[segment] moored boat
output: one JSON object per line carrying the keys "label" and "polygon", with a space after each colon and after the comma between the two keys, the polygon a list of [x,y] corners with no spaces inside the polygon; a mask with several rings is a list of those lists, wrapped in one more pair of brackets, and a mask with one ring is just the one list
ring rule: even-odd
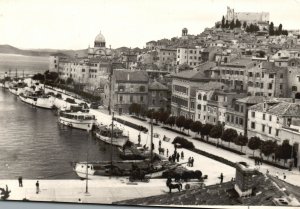
{"label": "moored boat", "polygon": [[127,142],[129,139],[129,137],[124,135],[122,130],[121,129],[114,126],[113,131],[113,135],[112,137],[111,125],[109,126],[103,125],[99,125],[97,128],[96,133],[95,133],[97,138],[106,143],[114,145],[119,147],[123,147]]}
{"label": "moored boat", "polygon": [[35,92],[31,92],[27,91],[28,92],[20,93],[19,96],[20,100],[26,103],[40,108],[49,109],[53,109],[54,105],[53,106],[54,99],[53,97],[48,95],[44,95],[43,93],[39,91]]}
{"label": "moored boat", "polygon": [[79,111],[80,112],[73,112],[63,111],[59,113],[59,117],[58,122],[62,124],[70,127],[79,129],[84,130],[91,130],[96,122],[95,115],[91,114],[87,112],[83,112]]}

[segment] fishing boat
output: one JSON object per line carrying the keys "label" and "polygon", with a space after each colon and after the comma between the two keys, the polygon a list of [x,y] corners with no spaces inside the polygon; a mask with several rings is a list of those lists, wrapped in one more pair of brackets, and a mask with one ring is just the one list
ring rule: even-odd
{"label": "fishing boat", "polygon": [[72,164],[74,165],[73,169],[79,178],[84,179],[88,178],[89,179],[98,179],[104,176],[110,176],[127,177],[131,175],[132,171],[138,169],[145,174],[148,178],[158,178],[162,177],[163,172],[167,171],[171,169],[174,169],[180,165],[166,161],[159,161],[152,163],[149,162],[149,160],[125,160],[123,161],[114,161],[112,164],[111,161],[93,162],[79,162]]}
{"label": "fishing boat", "polygon": [[110,124],[110,126],[104,125],[98,125],[98,126],[95,133],[97,138],[106,143],[111,144],[115,146],[122,147],[128,142],[129,138],[129,137],[124,135],[122,130],[119,128],[115,126],[114,125],[113,132],[111,131],[112,129]]}
{"label": "fishing boat", "polygon": [[29,91],[25,91],[24,93],[20,93],[19,96],[19,97],[23,102],[31,105],[37,107],[47,109],[53,109],[54,105],[54,99],[53,97],[49,95],[45,95],[42,91],[37,91],[33,92]]}
{"label": "fishing boat", "polygon": [[59,123],[70,127],[79,129],[84,130],[91,130],[96,122],[96,120],[95,115],[91,114],[87,112],[83,112],[79,111],[77,112],[63,111],[59,113],[59,117],[58,121]]}

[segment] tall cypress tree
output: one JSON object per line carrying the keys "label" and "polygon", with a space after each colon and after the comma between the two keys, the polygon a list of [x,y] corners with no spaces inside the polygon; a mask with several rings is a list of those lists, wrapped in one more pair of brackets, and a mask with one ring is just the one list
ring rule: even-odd
{"label": "tall cypress tree", "polygon": [[269,35],[272,36],[274,35],[274,25],[272,21],[269,26]]}
{"label": "tall cypress tree", "polygon": [[224,16],[222,17],[221,28],[223,28],[225,27],[225,17]]}

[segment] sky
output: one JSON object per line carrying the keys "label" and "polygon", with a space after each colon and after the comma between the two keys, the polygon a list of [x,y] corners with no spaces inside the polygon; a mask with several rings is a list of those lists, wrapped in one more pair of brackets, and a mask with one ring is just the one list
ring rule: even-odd
{"label": "sky", "polygon": [[48,48],[57,49],[83,49],[93,45],[94,40],[97,34],[101,31],[105,38],[107,47],[117,48],[122,46],[133,47],[144,47],[148,41],[165,38],[180,37],[182,28],[186,27],[189,34],[199,34],[203,31],[205,27],[212,27],[216,21],[220,21],[222,16],[226,14],[227,6],[234,8],[236,12],[270,12],[270,21],[273,21],[275,26],[282,23],[284,29],[300,29],[300,0],[0,0],[0,44],[7,44],[24,49]]}

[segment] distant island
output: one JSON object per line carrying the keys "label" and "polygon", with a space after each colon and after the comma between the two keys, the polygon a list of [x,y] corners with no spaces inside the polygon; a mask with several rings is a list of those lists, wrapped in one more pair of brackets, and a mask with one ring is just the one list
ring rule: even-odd
{"label": "distant island", "polygon": [[14,47],[10,45],[0,45],[0,53],[5,54],[15,54],[27,56],[36,56],[47,57],[55,53],[62,53],[71,57],[75,57],[76,53],[79,57],[83,57],[87,55],[87,49],[73,50],[67,50],[49,49],[31,49],[25,50]]}

